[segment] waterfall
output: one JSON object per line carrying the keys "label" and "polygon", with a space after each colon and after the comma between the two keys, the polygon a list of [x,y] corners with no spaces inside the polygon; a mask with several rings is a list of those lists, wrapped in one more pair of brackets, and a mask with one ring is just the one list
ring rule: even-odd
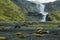
{"label": "waterfall", "polygon": [[48,13],[44,11],[45,7],[45,4],[44,6],[41,2],[40,5],[40,13],[43,15],[41,20],[39,21],[44,22],[46,22],[46,17],[48,14]]}
{"label": "waterfall", "polygon": [[39,9],[38,7],[39,10],[38,14],[39,13],[43,15],[42,18],[41,20],[40,18],[40,22],[46,22],[46,17],[48,14],[48,13],[44,11],[45,7],[45,5],[44,5],[38,0],[26,0],[32,2],[36,4],[38,5],[36,6],[40,5]]}

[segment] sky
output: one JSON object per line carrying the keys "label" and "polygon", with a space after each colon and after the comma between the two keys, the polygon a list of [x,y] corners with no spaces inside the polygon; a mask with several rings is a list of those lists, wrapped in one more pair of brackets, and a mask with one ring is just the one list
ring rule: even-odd
{"label": "sky", "polygon": [[33,1],[38,2],[36,1],[43,3],[53,2],[57,0],[27,0],[29,1]]}
{"label": "sky", "polygon": [[40,2],[44,3],[48,2],[52,2],[57,0],[40,0]]}

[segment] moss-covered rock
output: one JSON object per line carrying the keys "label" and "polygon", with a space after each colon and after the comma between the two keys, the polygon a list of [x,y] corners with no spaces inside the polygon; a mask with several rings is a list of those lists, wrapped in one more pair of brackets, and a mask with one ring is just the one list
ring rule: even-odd
{"label": "moss-covered rock", "polygon": [[51,20],[52,21],[59,22],[60,20],[60,10],[58,11],[51,12],[50,11],[49,16]]}

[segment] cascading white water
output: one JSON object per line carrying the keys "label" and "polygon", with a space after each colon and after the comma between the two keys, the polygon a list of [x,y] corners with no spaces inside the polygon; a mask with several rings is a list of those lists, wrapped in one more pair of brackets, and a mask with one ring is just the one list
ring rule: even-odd
{"label": "cascading white water", "polygon": [[40,9],[39,13],[43,15],[42,18],[41,20],[40,18],[40,22],[46,22],[46,17],[48,14],[48,13],[44,11],[45,7],[45,5],[44,5],[38,0],[26,0],[32,2],[38,5],[40,5],[39,11]]}
{"label": "cascading white water", "polygon": [[48,14],[48,13],[44,11],[45,7],[45,4],[44,6],[41,2],[40,5],[40,13],[43,15],[41,20],[39,21],[44,22],[46,22],[46,17]]}

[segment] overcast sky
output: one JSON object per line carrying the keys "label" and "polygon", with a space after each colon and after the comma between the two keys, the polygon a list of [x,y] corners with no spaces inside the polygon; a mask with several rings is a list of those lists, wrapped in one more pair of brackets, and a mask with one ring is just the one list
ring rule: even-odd
{"label": "overcast sky", "polygon": [[48,2],[52,2],[56,0],[38,0],[43,3]]}
{"label": "overcast sky", "polygon": [[56,0],[27,0],[29,1],[33,1],[38,2],[36,1],[43,3],[54,2]]}

